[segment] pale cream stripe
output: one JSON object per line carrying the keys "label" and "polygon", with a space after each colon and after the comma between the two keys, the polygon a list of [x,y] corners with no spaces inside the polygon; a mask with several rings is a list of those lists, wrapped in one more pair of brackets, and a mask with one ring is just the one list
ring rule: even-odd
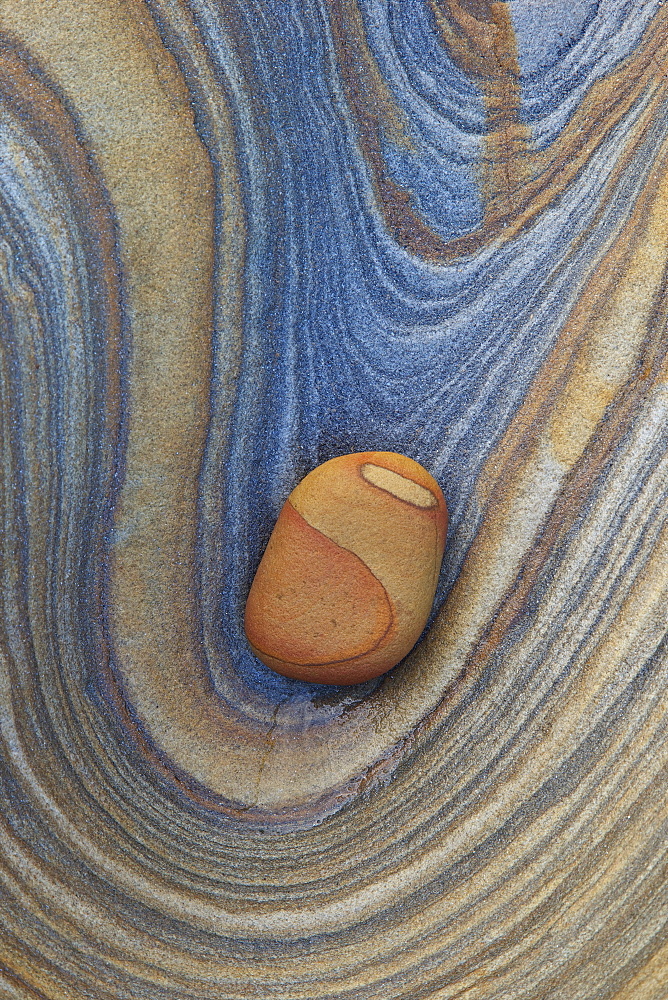
{"label": "pale cream stripe", "polygon": [[361,468],[361,475],[366,481],[404,501],[422,508],[436,507],[438,502],[435,496],[427,489],[410,479],[387,468],[370,463],[364,463]]}

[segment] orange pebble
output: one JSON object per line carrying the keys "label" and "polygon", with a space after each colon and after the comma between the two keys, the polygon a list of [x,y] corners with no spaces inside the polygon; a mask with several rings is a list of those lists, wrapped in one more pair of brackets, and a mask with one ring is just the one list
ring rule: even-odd
{"label": "orange pebble", "polygon": [[414,646],[430,614],[442,559],[448,519],[444,497],[434,478],[414,460],[393,452],[365,452],[334,458],[315,469],[293,490],[282,509],[255,576],[246,604],[245,631],[256,657],[284,676],[320,683],[355,684],[378,676],[397,664]]}

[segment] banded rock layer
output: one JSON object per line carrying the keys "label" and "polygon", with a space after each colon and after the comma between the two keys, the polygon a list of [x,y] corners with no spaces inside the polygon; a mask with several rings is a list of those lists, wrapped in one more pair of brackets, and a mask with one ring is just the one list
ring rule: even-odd
{"label": "banded rock layer", "polygon": [[[663,1000],[668,990],[667,786],[666,265],[668,258],[668,13],[659,0],[486,3],[482,0],[8,0],[0,6],[0,508],[2,512],[0,671],[0,992],[7,998],[201,1000],[477,998]],[[450,513],[448,552],[428,630],[418,647],[389,676],[343,691],[280,678],[253,657],[243,636],[243,608],[252,578],[283,501],[305,473],[336,455],[373,450],[407,453],[444,486]]]}

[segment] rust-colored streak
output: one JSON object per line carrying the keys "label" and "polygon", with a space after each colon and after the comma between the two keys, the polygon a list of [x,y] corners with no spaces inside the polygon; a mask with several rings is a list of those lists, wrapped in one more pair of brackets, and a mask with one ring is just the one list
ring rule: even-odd
{"label": "rust-colored streak", "polygon": [[[507,214],[514,195],[527,178],[525,157],[529,142],[529,131],[520,119],[521,98],[516,40],[507,4],[482,0],[428,0],[443,41],[454,62],[479,85],[485,101],[488,123],[486,150],[481,179],[487,207],[481,231],[491,231],[493,221]],[[410,194],[388,175],[382,153],[382,136],[405,142],[400,125],[400,114],[383,80],[365,37],[363,22],[356,0],[342,0],[331,5],[331,21],[347,98],[357,126],[360,144],[370,171],[378,203],[390,233],[401,246],[420,257],[435,260],[447,259],[464,246],[461,239],[448,241],[432,230],[415,209]]]}
{"label": "rust-colored streak", "polygon": [[473,254],[492,241],[513,239],[524,227],[533,224],[559,193],[569,186],[642,95],[650,95],[616,173],[624,169],[647,122],[657,115],[668,91],[668,74],[658,71],[665,67],[668,48],[668,10],[663,6],[650,23],[634,52],[612,72],[594,83],[559,136],[546,150],[531,149],[528,129],[521,119],[521,99],[517,47],[507,2],[479,0],[428,0],[443,42],[456,64],[480,87],[486,107],[487,129],[481,184],[486,203],[481,225],[467,234],[448,240],[435,233],[418,213],[408,192],[389,176],[382,154],[382,137],[410,146],[400,127],[401,117],[368,46],[357,0],[331,0],[330,22],[347,101],[357,128],[359,144],[370,173],[377,204],[390,234],[408,252],[434,263],[446,263],[464,255]]}
{"label": "rust-colored streak", "polygon": [[363,22],[356,0],[337,0],[330,5],[330,22],[347,100],[357,128],[359,143],[369,169],[376,198],[385,223],[394,240],[407,250],[425,259],[440,259],[447,251],[447,242],[430,228],[415,209],[408,192],[388,176],[382,152],[382,140],[384,136],[400,144],[409,145],[402,128],[401,114],[384,81],[366,40]]}
{"label": "rust-colored streak", "polygon": [[428,0],[446,49],[453,60],[478,86],[483,96],[487,118],[487,128],[481,181],[486,204],[486,218],[484,226],[488,228],[493,217],[503,215],[511,208],[514,196],[526,179],[530,132],[521,119],[521,98],[520,71],[515,33],[507,3],[482,0]]}

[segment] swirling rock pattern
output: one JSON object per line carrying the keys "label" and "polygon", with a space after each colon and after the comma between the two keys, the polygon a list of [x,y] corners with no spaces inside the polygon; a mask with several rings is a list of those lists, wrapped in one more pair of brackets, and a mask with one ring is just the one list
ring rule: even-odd
{"label": "swirling rock pattern", "polygon": [[[0,992],[8,998],[207,1000],[290,998],[665,1000],[668,980],[667,464],[668,13],[659,0],[488,3],[484,0],[6,0],[0,6],[0,418],[2,531],[0,665]],[[351,689],[321,688],[279,677],[253,657],[243,636],[243,607],[255,570],[283,501],[304,474],[335,455],[371,450],[401,452],[422,463],[445,489],[451,514],[448,551],[427,633],[414,652],[389,676]]]}

